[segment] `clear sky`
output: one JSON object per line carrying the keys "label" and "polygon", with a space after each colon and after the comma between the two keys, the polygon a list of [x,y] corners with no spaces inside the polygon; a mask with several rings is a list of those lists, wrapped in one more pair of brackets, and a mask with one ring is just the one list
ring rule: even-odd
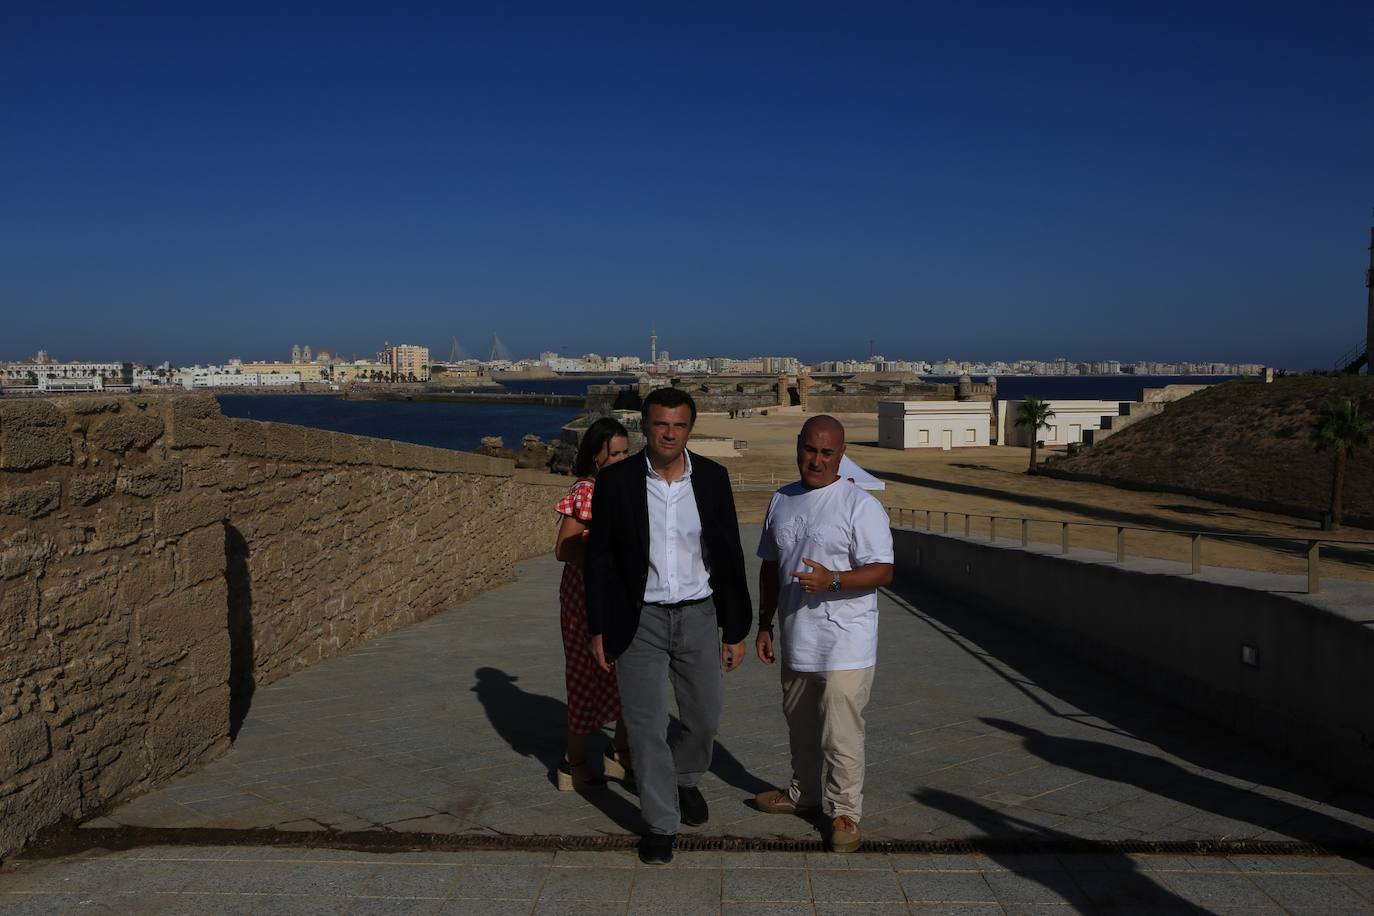
{"label": "clear sky", "polygon": [[452,336],[481,356],[494,332],[519,356],[551,351],[647,354],[650,326],[674,355],[867,357],[870,339],[889,358],[1226,359],[1323,368],[1362,337],[1374,166],[1374,3],[1354,3],[590,4],[74,3],[7,0],[0,12],[0,360],[46,348],[59,358],[197,362],[287,356],[292,342],[365,356],[387,341],[426,344],[446,357]]}

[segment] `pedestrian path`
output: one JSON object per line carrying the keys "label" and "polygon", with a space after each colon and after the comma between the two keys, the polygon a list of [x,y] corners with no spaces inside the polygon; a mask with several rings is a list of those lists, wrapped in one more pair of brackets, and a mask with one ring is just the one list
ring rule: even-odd
{"label": "pedestrian path", "polygon": [[[233,749],[222,758],[84,825],[94,843],[129,841],[139,827],[158,843],[111,854],[94,850],[56,862],[10,862],[0,874],[0,911],[58,912],[117,894],[166,912],[363,912],[396,904],[417,912],[492,912],[1028,912],[1042,906],[1083,910],[1110,903],[1182,911],[1196,904],[1208,910],[1374,912],[1374,860],[1358,859],[1374,840],[1374,799],[1341,788],[1309,768],[1276,757],[948,600],[900,586],[882,595],[879,666],[868,714],[868,772],[862,830],[871,850],[968,841],[982,853],[837,856],[819,853],[817,825],[801,818],[761,814],[748,803],[755,793],[787,779],[788,758],[777,671],[751,659],[730,675],[717,754],[702,789],[712,807],[709,824],[683,832],[705,851],[681,853],[673,869],[647,873],[626,848],[639,823],[634,796],[619,785],[588,794],[558,793],[551,780],[565,724],[557,601],[558,564],[546,557],[521,564],[517,582],[258,691]],[[1348,842],[1356,857],[1150,855],[1155,843],[1236,852],[1243,839],[1261,844]],[[263,846],[282,832],[313,834],[331,848]],[[495,840],[526,851],[462,850],[463,840]],[[586,850],[530,849],[554,836]],[[196,847],[176,840],[188,827],[203,830]],[[380,832],[392,840],[383,854],[367,842]],[[754,851],[720,851],[717,837]],[[757,540],[757,527],[744,528],[746,548]]]}

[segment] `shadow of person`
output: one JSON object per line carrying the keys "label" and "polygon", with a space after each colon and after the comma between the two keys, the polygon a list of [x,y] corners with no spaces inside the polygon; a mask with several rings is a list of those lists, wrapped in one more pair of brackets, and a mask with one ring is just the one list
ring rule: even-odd
{"label": "shadow of person", "polygon": [[[538,761],[543,767],[551,785],[556,785],[556,771],[563,758],[566,742],[568,717],[566,704],[556,698],[524,691],[516,685],[518,678],[494,667],[480,667],[475,672],[476,684],[472,687],[493,729],[520,756]],[[642,824],[638,809],[612,788],[586,791],[580,794],[622,829],[637,833],[641,832]]]}
{"label": "shadow of person", "polygon": [[1374,833],[1305,806],[1258,793],[1185,768],[1165,758],[1097,741],[1052,735],[1015,721],[984,717],[981,721],[1006,733],[1021,736],[1025,750],[1048,763],[1100,779],[1132,784],[1152,794],[1234,821],[1277,832],[1298,840],[1315,843],[1374,842]]}
{"label": "shadow of person", "polygon": [[727,784],[752,796],[775,787],[773,785],[754,775],[726,748],[718,740],[714,744],[710,770],[713,774]]}
{"label": "shadow of person", "polygon": [[255,689],[255,659],[252,608],[252,584],[249,564],[250,550],[245,538],[237,528],[225,520],[225,577],[227,589],[227,626],[230,646],[229,701],[229,739],[235,740],[248,714]]}
{"label": "shadow of person", "polygon": [[[1017,840],[1023,841],[1027,850],[1035,850],[1043,844],[1061,843],[1068,847],[1081,843],[1081,839],[1018,818],[1004,811],[990,808],[968,798],[936,789],[926,788],[911,792],[911,797],[924,806],[951,814],[997,838],[984,855],[1021,878],[1036,882],[1062,899],[1058,903],[1076,904],[1075,910],[1087,911],[1087,905],[1139,908],[1162,912],[1195,912],[1195,906],[1139,870],[1138,863],[1128,855],[1094,849],[1091,858],[1091,870],[1074,869],[1072,853],[1060,857],[1051,864],[1042,856],[1027,855],[1017,850]],[[996,887],[996,876],[987,878]]]}

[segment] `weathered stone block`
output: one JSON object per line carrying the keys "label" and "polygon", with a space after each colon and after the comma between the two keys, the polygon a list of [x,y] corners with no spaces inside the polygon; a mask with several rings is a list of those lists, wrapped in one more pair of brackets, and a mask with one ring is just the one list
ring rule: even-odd
{"label": "weathered stone block", "polygon": [[154,530],[158,539],[181,534],[194,529],[212,524],[218,525],[226,518],[228,501],[224,493],[203,490],[170,495],[159,499],[155,504]]}
{"label": "weathered stone block", "polygon": [[182,537],[175,549],[177,587],[187,588],[208,580],[224,576],[226,566],[225,531],[221,526],[209,526],[191,531]]}
{"label": "weathered stone block", "polygon": [[172,398],[170,408],[170,426],[167,442],[170,447],[177,449],[227,445],[228,439],[229,422],[222,416],[217,402],[212,397],[188,395]]}
{"label": "weathered stone block", "polygon": [[161,417],[140,412],[131,412],[112,417],[99,424],[89,436],[89,441],[104,450],[121,453],[146,450],[166,431]]}
{"label": "weathered stone block", "polygon": [[68,402],[72,415],[85,416],[107,412],[117,412],[119,408],[119,402],[117,398],[111,397],[77,398]]}
{"label": "weathered stone block", "polygon": [[115,488],[115,478],[112,473],[94,473],[73,475],[68,481],[68,503],[79,507],[90,505],[112,494]]}
{"label": "weathered stone block", "polygon": [[144,537],[152,534],[154,513],[152,506],[145,504],[123,506],[102,506],[95,509],[95,543],[92,549],[107,549],[132,545]]}
{"label": "weathered stone block", "polygon": [[170,461],[156,464],[133,468],[122,468],[119,472],[117,486],[119,490],[134,496],[146,498],[161,496],[182,490],[182,464],[178,461]]}
{"label": "weathered stone block", "polygon": [[192,589],[179,591],[168,597],[150,603],[137,610],[140,656],[145,664],[155,667],[175,661],[185,655],[190,647],[217,634],[226,632],[227,610],[227,587],[221,578],[203,583]]}
{"label": "weathered stone block", "polygon": [[47,723],[41,716],[29,715],[0,725],[0,783],[6,782],[32,765],[48,758],[51,752],[50,738]]}
{"label": "weathered stone block", "polygon": [[56,406],[45,400],[11,402],[0,404],[0,469],[15,470],[26,470],[71,462],[73,456],[66,418]]}
{"label": "weathered stone block", "polygon": [[32,519],[36,519],[48,514],[60,506],[61,487],[59,481],[44,481],[46,482],[0,490],[0,515],[14,515]]}
{"label": "weathered stone block", "polygon": [[237,455],[275,460],[300,460],[305,451],[304,443],[306,435],[309,431],[302,427],[286,424],[260,422],[251,420],[236,419],[229,421],[232,454]]}
{"label": "weathered stone block", "polygon": [[226,683],[156,711],[147,729],[146,744],[149,757],[150,778],[154,780],[164,779],[216,753],[226,744],[229,721],[229,691]]}
{"label": "weathered stone block", "polygon": [[47,562],[55,554],[55,546],[51,538],[34,531],[25,529],[5,540],[0,547],[0,580],[13,578],[32,571],[41,575]]}
{"label": "weathered stone block", "polygon": [[118,606],[126,613],[133,613],[143,606],[172,593],[176,588],[174,549],[163,549],[137,562],[123,565],[119,571],[119,588],[117,598]]}

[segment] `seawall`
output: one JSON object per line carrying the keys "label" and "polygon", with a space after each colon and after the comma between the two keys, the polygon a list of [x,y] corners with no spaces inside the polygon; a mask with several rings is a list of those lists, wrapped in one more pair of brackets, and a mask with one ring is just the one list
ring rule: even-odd
{"label": "seawall", "polygon": [[80,819],[223,752],[251,691],[380,634],[419,620],[511,579],[515,560],[551,549],[552,509],[567,479],[517,469],[507,460],[290,426],[223,417],[210,397],[94,397],[0,402],[0,856],[58,821]]}

